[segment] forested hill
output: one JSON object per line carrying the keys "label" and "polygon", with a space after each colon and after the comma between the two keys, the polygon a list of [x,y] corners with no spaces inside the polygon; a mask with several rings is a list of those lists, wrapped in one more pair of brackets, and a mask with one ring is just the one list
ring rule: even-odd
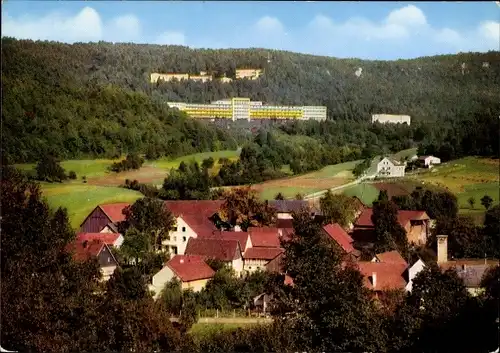
{"label": "forested hill", "polygon": [[[476,111],[497,106],[500,93],[500,52],[474,53],[428,57],[411,60],[387,61],[368,61],[353,59],[339,59],[260,49],[217,50],[195,49],[178,46],[98,43],[69,45],[53,42],[20,41],[4,37],[2,50],[3,70],[2,77],[7,88],[25,91],[40,84],[81,86],[88,82],[113,84],[127,90],[143,92],[162,101],[180,101],[203,102],[235,96],[244,96],[270,103],[297,104],[320,104],[328,107],[331,118],[336,119],[348,118],[367,121],[372,113],[386,113],[409,114],[416,121],[431,121],[466,117]],[[232,73],[237,68],[251,68],[263,68],[265,74],[257,81],[240,80],[229,83],[212,82],[206,83],[192,82],[151,84],[149,77],[152,72],[184,72],[193,74],[203,71]],[[357,77],[355,73],[358,68],[362,69],[361,77]]]}

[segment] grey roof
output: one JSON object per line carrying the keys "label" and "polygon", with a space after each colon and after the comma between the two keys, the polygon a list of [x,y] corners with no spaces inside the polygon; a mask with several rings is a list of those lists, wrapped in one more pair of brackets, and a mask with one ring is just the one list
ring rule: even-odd
{"label": "grey roof", "polygon": [[269,200],[269,205],[275,208],[276,208],[278,213],[285,213],[298,212],[301,208],[310,206],[306,200]]}
{"label": "grey roof", "polygon": [[403,166],[404,164],[404,163],[399,161],[392,158],[387,158],[396,166]]}
{"label": "grey roof", "polygon": [[490,266],[486,265],[466,265],[465,268],[462,266],[455,267],[456,270],[459,277],[462,278],[467,288],[476,288],[480,287],[480,283],[483,276]]}
{"label": "grey roof", "polygon": [[111,222],[106,225],[114,232],[117,233],[119,233],[117,225],[114,223]]}

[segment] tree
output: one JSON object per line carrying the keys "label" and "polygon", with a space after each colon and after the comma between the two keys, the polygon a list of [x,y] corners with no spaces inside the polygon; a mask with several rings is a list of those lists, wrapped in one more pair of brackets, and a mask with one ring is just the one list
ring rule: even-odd
{"label": "tree", "polygon": [[388,201],[389,199],[388,195],[387,190],[380,190],[378,198],[378,201]]}
{"label": "tree", "polygon": [[285,200],[285,199],[284,195],[280,192],[279,192],[275,195],[274,199],[277,200]]}
{"label": "tree", "polygon": [[343,227],[346,227],[353,222],[356,215],[356,209],[353,198],[349,197],[345,195],[341,194],[334,195],[329,189],[320,200],[320,207],[325,223],[337,223]]}
{"label": "tree", "polygon": [[297,193],[295,196],[295,200],[303,200],[304,198],[304,197],[301,193]]}
{"label": "tree", "polygon": [[70,171],[68,174],[68,178],[72,180],[76,180],[77,178],[77,176],[75,172],[74,171]]}
{"label": "tree", "polygon": [[137,264],[144,260],[147,256],[153,249],[151,244],[150,239],[146,233],[140,232],[134,227],[129,227],[124,234],[124,240],[122,246],[118,250],[118,254],[124,259],[126,264],[132,263]]}
{"label": "tree", "polygon": [[42,158],[37,164],[36,168],[37,178],[38,180],[51,182],[56,181],[60,182],[66,179],[65,170],[61,167],[59,163],[53,156],[47,155]]}
{"label": "tree", "polygon": [[473,209],[476,201],[474,197],[470,197],[468,200],[469,206],[470,204],[471,209]]}
{"label": "tree", "polygon": [[399,224],[397,216],[398,212],[397,206],[391,201],[376,201],[373,206],[373,212],[371,219],[374,225],[376,238],[375,247],[375,252],[383,252],[393,250],[398,250],[406,258],[408,248],[407,245],[407,239],[406,232],[403,227]]}
{"label": "tree", "polygon": [[[449,255],[457,259],[464,258],[480,258],[484,257],[485,252],[489,251],[487,243],[480,228],[475,225],[473,218],[467,216],[459,216],[455,219],[441,218],[437,220],[436,226],[434,234],[448,234],[448,251]],[[434,236],[432,239],[432,247],[436,247],[436,240]]]}
{"label": "tree", "polygon": [[239,225],[245,232],[249,226],[269,226],[275,223],[276,219],[276,210],[267,203],[259,201],[256,192],[249,187],[241,187],[226,191],[224,198],[224,202],[219,212],[219,215],[222,221],[226,222],[233,226]]}
{"label": "tree", "polygon": [[481,199],[481,205],[483,205],[487,211],[490,208],[493,202],[493,199],[488,195],[484,195]]}
{"label": "tree", "polygon": [[212,156],[208,158],[203,160],[202,163],[202,168],[206,169],[210,169],[214,167],[215,162]]}
{"label": "tree", "polygon": [[161,250],[161,242],[168,237],[175,224],[175,219],[171,212],[165,207],[163,202],[157,199],[145,197],[138,200],[132,205],[127,207],[122,211],[125,216],[125,220],[119,228],[126,230],[132,227],[149,236],[150,243],[153,249]]}
{"label": "tree", "polygon": [[320,351],[358,351],[362,350],[377,351],[382,348],[375,323],[375,310],[367,289],[363,285],[363,277],[357,269],[351,266],[343,267],[340,255],[334,245],[321,235],[320,226],[312,220],[306,211],[294,215],[294,233],[290,241],[285,243],[284,270],[294,279],[294,285],[289,295],[278,299],[278,305],[287,309],[288,314],[275,319],[281,327],[292,329],[295,333],[294,344],[302,350]]}
{"label": "tree", "polygon": [[181,285],[181,283],[178,279],[174,278],[166,283],[165,286],[160,293],[160,301],[167,312],[172,315],[179,316],[182,308],[182,303],[183,291]]}
{"label": "tree", "polygon": [[182,292],[182,307],[180,315],[180,322],[183,326],[185,331],[187,331],[191,328],[193,324],[197,322],[198,318],[198,307],[196,295],[192,290],[193,289],[189,289]]}
{"label": "tree", "polygon": [[496,258],[500,258],[500,205],[495,205],[497,206],[492,207],[486,212],[484,221],[483,226],[483,231],[485,239],[486,246],[490,254]]}
{"label": "tree", "polygon": [[145,277],[139,270],[137,267],[133,266],[122,270],[119,267],[113,274],[106,284],[108,293],[113,292],[115,296],[121,297],[126,300],[140,300],[149,297],[149,291],[147,287],[147,283]]}

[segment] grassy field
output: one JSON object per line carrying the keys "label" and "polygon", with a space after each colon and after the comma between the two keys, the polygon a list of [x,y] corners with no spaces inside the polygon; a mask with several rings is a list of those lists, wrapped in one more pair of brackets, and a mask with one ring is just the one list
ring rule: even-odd
{"label": "grassy field", "polygon": [[[200,162],[204,159],[211,157],[215,159],[224,158],[237,159],[240,151],[226,151],[193,154],[175,159],[161,159],[151,162],[146,162],[140,170],[117,173],[112,173],[108,171],[109,166],[118,160],[103,159],[89,160],[69,160],[61,162],[61,166],[68,172],[75,171],[78,177],[78,181],[71,181],[63,183],[41,183],[43,194],[52,208],[62,207],[67,208],[71,223],[77,229],[86,216],[99,204],[121,202],[133,202],[143,196],[139,192],[118,187],[127,179],[160,184],[167,175],[168,169],[177,167],[183,161],[196,161]],[[28,171],[35,169],[35,164],[20,164],[15,166],[22,170]],[[81,180],[81,176],[87,176],[88,183],[84,184]]]}
{"label": "grassy field", "polygon": [[41,183],[43,194],[52,208],[64,207],[67,208],[72,227],[76,230],[88,214],[99,204],[121,202],[133,202],[142,197],[142,194],[136,191],[126,189],[117,187],[107,187],[76,183],[53,184]]}
{"label": "grassy field", "polygon": [[213,324],[215,323],[195,323],[189,332],[194,338],[199,340],[208,338],[220,332],[227,331],[233,331],[239,328],[243,328],[258,325],[260,325],[255,323],[221,323]]}
{"label": "grassy field", "polygon": [[274,199],[276,194],[281,193],[287,198],[292,198],[299,193],[305,195],[347,183],[353,180],[352,170],[360,161],[349,162],[327,166],[317,171],[298,176],[275,180],[270,181],[252,186],[259,194],[262,199]]}
{"label": "grassy field", "polygon": [[403,150],[396,153],[392,156],[397,160],[402,160],[408,157],[411,157],[417,154],[417,148],[412,148],[404,150]]}
{"label": "grassy field", "polygon": [[359,198],[365,205],[371,206],[372,202],[376,200],[379,194],[379,190],[372,184],[368,183],[363,183],[352,186],[336,192],[341,193],[351,197],[355,196]]}

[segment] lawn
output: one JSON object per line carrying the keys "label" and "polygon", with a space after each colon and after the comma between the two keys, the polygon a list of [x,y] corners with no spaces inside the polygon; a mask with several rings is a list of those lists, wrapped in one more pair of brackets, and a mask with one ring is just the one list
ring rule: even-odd
{"label": "lawn", "polygon": [[[93,160],[67,160],[60,163],[62,167],[67,171],[65,172],[74,171],[78,177],[85,176],[88,178],[98,177],[106,175],[108,171],[109,166],[119,160],[103,159],[97,159]],[[25,171],[29,171],[35,168],[36,164],[16,164],[15,167]]]}
{"label": "lawn", "polygon": [[220,332],[227,331],[233,331],[239,328],[243,328],[258,325],[260,324],[255,323],[199,323],[195,323],[189,332],[194,338],[199,340],[208,338]]}
{"label": "lawn", "polygon": [[59,207],[63,207],[67,208],[72,227],[76,230],[85,218],[97,205],[105,203],[126,202],[133,202],[142,197],[142,194],[136,191],[126,189],[117,187],[107,187],[91,185],[73,182],[74,183],[55,183],[51,184],[47,183],[41,183],[43,195],[47,200],[50,206],[54,209]]}
{"label": "lawn", "polygon": [[417,148],[411,148],[409,149],[403,150],[398,152],[393,155],[393,158],[397,160],[403,160],[408,157],[411,157],[417,154]]}
{"label": "lawn", "polygon": [[335,192],[346,194],[345,195],[353,197],[354,196],[358,197],[366,206],[371,206],[372,202],[378,199],[379,191],[373,184],[369,183],[363,183],[354,185],[341,190]]}

